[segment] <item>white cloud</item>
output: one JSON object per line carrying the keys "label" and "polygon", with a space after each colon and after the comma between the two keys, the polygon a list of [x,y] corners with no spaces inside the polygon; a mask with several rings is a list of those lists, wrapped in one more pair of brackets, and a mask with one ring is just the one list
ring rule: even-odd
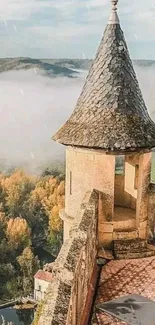
{"label": "white cloud", "polygon": [[51,2],[47,0],[37,0],[39,1],[33,0],[0,0],[0,18],[3,20],[23,20],[28,19],[31,15],[31,14],[36,12],[40,12],[40,10],[47,8],[51,8]]}
{"label": "white cloud", "polygon": [[[52,1],[46,0],[1,0],[1,5],[0,16],[2,20],[17,20],[28,19],[31,14],[39,12],[42,10],[51,9],[49,10],[56,9],[59,13],[59,14],[65,17],[70,17],[76,13],[78,9],[87,9],[91,11],[93,17],[93,10],[98,8],[98,14],[102,14],[100,10],[106,9],[107,13],[110,11],[110,0],[84,0],[86,1],[78,0],[50,0]],[[119,9],[123,8],[124,15],[125,14],[133,13],[135,17],[136,16],[141,15],[144,19],[149,17],[153,17],[152,9],[155,9],[155,5],[152,2],[152,0],[144,1],[144,0],[139,3],[133,0],[129,2],[128,0],[124,0],[124,2],[118,4]]]}
{"label": "white cloud", "polygon": [[[24,51],[34,54],[32,50],[36,48],[36,56],[38,56],[37,49],[41,50],[44,56],[50,56],[49,50],[57,56],[62,57],[66,54],[66,47],[64,50],[64,42],[70,49],[73,41],[73,49],[72,54],[68,52],[68,56],[74,56],[74,50],[77,43],[77,54],[81,45],[80,52],[86,51],[86,46],[83,48],[84,38],[89,48],[92,48],[92,42],[94,42],[94,52],[96,49],[95,39],[98,42],[110,15],[111,0],[21,0],[0,0],[0,16],[3,24],[0,30],[0,43],[3,44],[0,55],[4,56],[10,52],[14,55],[24,55]],[[141,2],[124,0],[118,2],[118,8],[121,24],[129,42],[138,44],[138,42],[151,42],[155,41],[155,6],[151,0],[141,0]],[[36,15],[33,19],[35,13],[41,13],[41,19]],[[46,15],[48,12],[48,25],[46,21]],[[23,19],[25,21],[25,25],[20,24]],[[51,13],[51,21],[49,24],[49,16]],[[12,20],[17,20],[13,26]],[[143,52],[148,52],[147,46]],[[133,47],[133,56],[136,50]],[[92,49],[90,56],[94,55]],[[147,56],[147,54],[142,56]]]}
{"label": "white cloud", "polygon": [[109,5],[109,0],[93,0],[89,1],[86,2],[88,2],[88,6],[91,8],[92,6],[92,8],[97,7],[95,8],[100,7],[98,8],[103,7],[105,7],[103,6]]}
{"label": "white cloud", "polygon": [[71,41],[75,37],[85,37],[85,35],[89,35],[90,36],[97,33],[98,31],[98,26],[94,27],[92,31],[92,28],[91,30],[89,25],[82,26],[72,23],[65,24],[61,23],[60,22],[59,27],[49,27],[51,26],[41,27],[37,26],[30,28],[30,31],[34,33],[35,34],[39,35],[39,36],[41,40],[42,41],[46,43],[48,42],[49,46],[55,41],[60,41],[64,43],[67,41]]}

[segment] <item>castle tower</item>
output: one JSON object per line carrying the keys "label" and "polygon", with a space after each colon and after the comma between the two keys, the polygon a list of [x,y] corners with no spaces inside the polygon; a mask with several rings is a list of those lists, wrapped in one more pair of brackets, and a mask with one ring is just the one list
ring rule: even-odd
{"label": "castle tower", "polygon": [[87,191],[94,189],[101,191],[99,209],[99,241],[104,244],[111,242],[114,237],[119,238],[119,232],[124,233],[130,232],[133,237],[146,239],[148,230],[148,187],[150,182],[151,154],[151,150],[155,145],[155,125],[149,115],[142,96],[120,24],[116,8],[118,0],[112,0],[112,12],[95,58],[91,67],[81,94],[79,98],[76,106],[70,118],[64,125],[55,135],[53,139],[66,146],[66,186],[65,211],[62,217],[64,221],[64,239],[68,238],[71,225],[78,212],[82,201]]}

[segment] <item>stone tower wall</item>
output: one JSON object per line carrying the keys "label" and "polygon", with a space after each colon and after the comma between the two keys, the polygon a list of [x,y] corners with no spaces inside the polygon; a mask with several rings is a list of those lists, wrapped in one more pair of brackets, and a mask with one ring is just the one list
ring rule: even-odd
{"label": "stone tower wall", "polygon": [[66,182],[65,205],[65,210],[66,214],[72,217],[76,217],[78,211],[85,194],[88,191],[93,191],[93,189],[103,192],[105,197],[104,210],[106,215],[112,216],[113,205],[114,195],[114,183],[115,161],[115,156],[111,155],[110,156],[103,153],[103,151],[88,150],[84,149],[70,148],[70,147],[66,149]]}
{"label": "stone tower wall", "polygon": [[136,213],[137,217],[136,217],[138,228],[139,226],[139,237],[142,238],[146,238],[148,237],[149,217],[149,190],[151,174],[151,162],[152,152],[141,155],[140,154],[139,171],[138,191],[137,202],[137,206]]}

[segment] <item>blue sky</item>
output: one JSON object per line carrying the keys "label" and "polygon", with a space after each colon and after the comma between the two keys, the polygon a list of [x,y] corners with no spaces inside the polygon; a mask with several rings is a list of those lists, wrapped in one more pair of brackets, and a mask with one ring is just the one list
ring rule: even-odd
{"label": "blue sky", "polygon": [[[28,56],[39,58],[61,58],[65,57],[72,58],[92,58],[95,54],[109,17],[111,6],[110,0],[18,0],[0,0],[0,57]],[[132,58],[141,59],[155,59],[155,1],[151,0],[119,0],[118,7],[118,12]]]}

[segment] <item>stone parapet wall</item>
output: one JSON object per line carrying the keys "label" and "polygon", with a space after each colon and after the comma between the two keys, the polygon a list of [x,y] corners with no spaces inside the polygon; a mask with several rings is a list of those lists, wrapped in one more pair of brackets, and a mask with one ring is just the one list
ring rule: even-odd
{"label": "stone parapet wall", "polygon": [[53,265],[53,272],[54,278],[48,289],[42,310],[38,323],[38,325],[80,325],[86,301],[90,283],[96,261],[97,249],[97,232],[98,198],[98,191],[94,191],[91,193],[87,193],[81,206],[81,208],[70,232],[70,238],[65,241],[57,258]]}

